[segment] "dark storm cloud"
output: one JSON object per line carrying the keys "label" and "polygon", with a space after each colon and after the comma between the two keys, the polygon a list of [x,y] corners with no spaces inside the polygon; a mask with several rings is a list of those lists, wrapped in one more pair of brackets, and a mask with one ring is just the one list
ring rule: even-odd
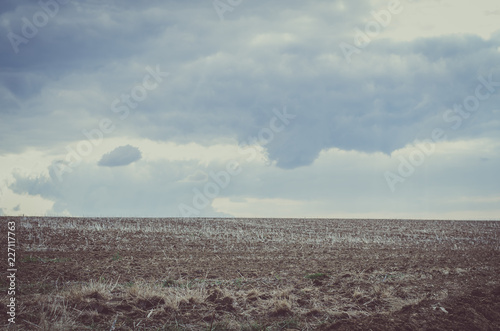
{"label": "dark storm cloud", "polygon": [[122,166],[128,165],[141,159],[141,153],[139,149],[130,145],[125,145],[127,146],[122,146],[118,147],[112,151],[102,156],[102,157],[98,163],[99,166],[111,167]]}
{"label": "dark storm cloud", "polygon": [[[472,35],[454,35],[419,39],[409,42],[397,42],[384,39],[383,32],[348,65],[339,46],[339,42],[352,42],[355,28],[361,26],[373,9],[368,1],[345,2],[339,1],[243,2],[220,21],[211,1],[149,1],[110,1],[72,1],[59,7],[59,12],[15,53],[6,35],[10,32],[21,34],[23,16],[31,20],[41,6],[31,1],[8,2],[1,15],[0,80],[0,152],[16,152],[32,147],[50,149],[83,139],[82,130],[92,130],[101,118],[110,117],[118,126],[113,136],[134,135],[155,140],[209,144],[223,138],[235,138],[241,143],[256,135],[272,115],[272,109],[285,106],[298,117],[281,135],[267,146],[270,158],[284,169],[311,164],[322,150],[334,147],[350,150],[392,152],[444,123],[440,115],[472,92],[478,75],[487,75],[499,62],[500,32],[488,40]],[[111,103],[123,93],[128,93],[145,74],[145,66],[157,66],[171,75],[122,121],[110,109]],[[464,137],[493,134],[500,129],[492,120],[491,108],[499,102],[497,94],[481,104],[483,112],[449,137]]]}

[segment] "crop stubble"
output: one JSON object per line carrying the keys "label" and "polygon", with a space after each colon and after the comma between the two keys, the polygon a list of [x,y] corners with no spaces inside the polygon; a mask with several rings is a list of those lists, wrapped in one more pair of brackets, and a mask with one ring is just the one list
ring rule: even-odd
{"label": "crop stubble", "polygon": [[[198,330],[214,329],[255,330],[304,329],[397,329],[405,325],[410,329],[500,329],[500,222],[454,221],[303,219],[214,219],[22,218],[2,217],[2,224],[15,219],[17,228],[18,294],[18,328],[30,330],[34,325],[44,328],[84,330],[86,326],[109,330],[185,329]],[[6,247],[6,238],[1,238],[2,247]],[[8,284],[2,279],[2,289]]]}

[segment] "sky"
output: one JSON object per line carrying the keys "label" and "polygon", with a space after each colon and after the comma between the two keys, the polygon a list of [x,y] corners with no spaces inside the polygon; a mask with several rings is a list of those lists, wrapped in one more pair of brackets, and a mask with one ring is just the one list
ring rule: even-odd
{"label": "sky", "polygon": [[500,3],[496,0],[355,0],[268,1],[252,0],[153,0],[149,1],[115,0],[3,0],[0,5],[0,215],[158,217],[250,217],[463,219],[500,219]]}

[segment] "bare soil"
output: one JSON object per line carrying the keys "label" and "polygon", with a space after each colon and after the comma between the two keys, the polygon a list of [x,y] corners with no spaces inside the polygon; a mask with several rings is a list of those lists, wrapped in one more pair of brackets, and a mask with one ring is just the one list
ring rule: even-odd
{"label": "bare soil", "polygon": [[[500,330],[500,222],[456,221],[301,219],[157,219],[0,217],[0,223],[6,235],[8,220],[16,223],[17,310],[16,323],[9,328],[23,330],[360,330]],[[6,311],[8,281],[2,276],[0,283],[4,297],[0,309]],[[0,238],[1,247],[7,247],[7,235]],[[6,316],[3,325],[8,327]]]}

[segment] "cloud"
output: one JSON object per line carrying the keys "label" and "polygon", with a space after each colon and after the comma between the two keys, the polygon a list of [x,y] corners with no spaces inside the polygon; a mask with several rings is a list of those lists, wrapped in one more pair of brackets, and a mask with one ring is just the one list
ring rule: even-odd
{"label": "cloud", "polygon": [[102,157],[98,163],[99,166],[109,167],[124,166],[128,165],[141,159],[142,155],[139,149],[130,145],[122,146],[116,148],[112,151],[102,156]]}
{"label": "cloud", "polygon": [[185,178],[184,182],[185,181],[190,182],[204,182],[207,180],[208,176],[205,172],[199,170]]}
{"label": "cloud", "polygon": [[[95,216],[148,216],[157,217],[180,216],[178,205],[182,203],[191,203],[193,196],[193,188],[197,187],[197,182],[186,182],[182,180],[200,169],[197,161],[161,161],[140,162],[134,168],[128,167],[119,167],[111,169],[107,167],[102,167],[90,162],[83,163],[71,173],[66,174],[62,183],[51,167],[48,175],[28,176],[16,173],[13,183],[8,187],[15,193],[20,194],[39,195],[43,198],[55,202],[47,214],[60,214]],[[228,215],[221,212],[214,212],[212,207],[208,206],[201,215],[216,216]]]}
{"label": "cloud", "polygon": [[[286,107],[299,117],[282,135],[267,146],[270,158],[286,169],[310,165],[322,150],[334,147],[368,152],[379,151],[389,154],[411,142],[423,131],[436,124],[432,119],[472,92],[470,87],[480,74],[485,75],[499,63],[500,38],[484,39],[473,34],[444,35],[401,42],[384,38],[383,32],[348,65],[338,46],[339,42],[351,42],[355,27],[373,10],[367,1],[341,6],[341,1],[311,3],[294,1],[274,4],[240,4],[222,25],[211,5],[188,8],[170,1],[168,6],[155,1],[142,7],[126,1],[122,6],[106,1],[102,8],[95,3],[69,4],[43,29],[16,55],[6,46],[0,58],[9,69],[0,79],[0,115],[7,120],[0,122],[0,152],[18,152],[31,148],[47,148],[58,144],[86,139],[81,130],[92,130],[101,118],[110,118],[117,129],[106,137],[134,135],[156,140],[180,143],[195,142],[208,145],[219,139],[235,138],[242,142],[255,135],[272,116],[272,109]],[[157,66],[171,74],[135,108],[129,107],[130,115],[124,120],[112,109],[113,102],[129,92],[146,74],[145,66]],[[488,132],[498,131],[500,127],[492,122],[492,114],[486,114],[455,134],[459,138],[475,136],[489,122]],[[19,11],[8,11],[3,14],[13,30],[19,29],[22,15],[37,9],[24,6]],[[287,8],[279,11],[279,20],[268,20],[274,6]],[[481,104],[487,110],[499,102],[497,95]],[[40,57],[49,52],[52,56]]]}
{"label": "cloud", "polygon": [[[258,160],[246,161],[246,156],[236,159],[241,165],[242,173],[231,177],[228,185],[220,189],[216,197],[210,198],[207,207],[199,210],[201,217],[239,216],[258,217],[342,217],[458,218],[496,218],[500,209],[500,180],[496,172],[500,164],[500,142],[481,139],[470,141],[441,142],[436,145],[435,152],[402,183],[397,183],[397,191],[392,193],[383,174],[388,170],[398,173],[400,156],[408,159],[415,149],[413,144],[396,151],[391,155],[342,150],[335,148],[323,151],[311,166],[284,170],[274,164],[266,165]],[[27,176],[18,173],[9,188],[17,194],[39,195],[43,198],[55,202],[48,214],[68,214],[78,216],[128,216],[175,217],[182,216],[179,205],[194,206],[197,192],[211,192],[215,183],[225,181],[219,173],[227,167],[225,162],[212,162],[202,165],[198,160],[158,161],[139,162],[134,168],[124,167],[113,169],[98,166],[90,162],[82,164],[60,182],[52,171],[49,175]],[[203,173],[211,174],[205,181],[186,181]]]}

